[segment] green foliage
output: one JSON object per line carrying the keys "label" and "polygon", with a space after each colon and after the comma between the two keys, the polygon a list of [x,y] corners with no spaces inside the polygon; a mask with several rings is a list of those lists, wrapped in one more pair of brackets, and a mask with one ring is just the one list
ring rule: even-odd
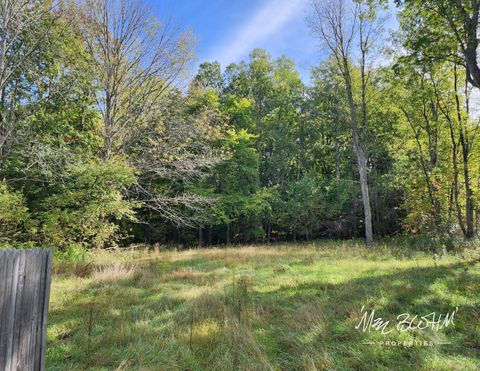
{"label": "green foliage", "polygon": [[222,165],[222,190],[226,193],[235,193],[233,192],[248,194],[255,192],[259,185],[258,170],[259,159],[257,151],[253,146],[255,135],[248,133],[244,128],[237,132],[232,130],[227,132],[226,145],[226,149],[232,153],[231,157]]}
{"label": "green foliage", "polygon": [[0,243],[6,243],[19,242],[25,239],[25,233],[28,233],[33,226],[31,224],[29,212],[24,197],[21,192],[11,190],[5,182],[0,182]]}
{"label": "green foliage", "polygon": [[117,160],[106,162],[93,162],[75,165],[69,169],[65,180],[56,193],[47,197],[42,204],[43,211],[41,213],[43,239],[48,243],[61,249],[76,245],[99,248],[108,245],[114,244],[114,235],[120,231],[118,222],[125,219],[134,220],[133,204],[124,199],[122,192],[124,188],[132,185],[135,180],[133,170],[123,161]]}
{"label": "green foliage", "polygon": [[[233,222],[234,240],[238,241],[247,240],[245,241],[256,240],[262,237],[264,232],[261,226],[263,217],[269,208],[267,200],[268,192],[260,188],[258,167],[259,163],[259,157],[255,145],[256,136],[243,129],[237,130],[227,130],[224,147],[229,154],[229,158],[219,165],[215,176],[218,210],[224,217],[219,220],[224,227]],[[230,240],[229,229],[226,229],[225,242]]]}
{"label": "green foliage", "polygon": [[293,184],[288,191],[286,205],[286,223],[290,229],[292,231],[302,236],[308,237],[311,233],[314,224],[318,222],[318,218],[322,210],[327,204],[323,204],[320,199],[321,189],[317,183],[315,178],[308,175]]}
{"label": "green foliage", "polygon": [[79,243],[70,243],[66,248],[62,250],[56,249],[54,252],[54,256],[60,264],[73,264],[82,263],[86,261],[88,256],[86,247]]}
{"label": "green foliage", "polygon": [[199,88],[205,90],[210,90],[219,94],[222,89],[224,83],[220,64],[217,62],[203,62],[199,67],[199,69],[192,83],[193,88]]}
{"label": "green foliage", "polygon": [[[301,239],[322,237],[351,238],[364,234],[363,209],[345,80],[333,54],[312,70],[312,85],[305,86],[293,61],[284,56],[275,60],[266,50],[254,49],[246,60],[223,68],[218,62],[202,62],[187,91],[174,88],[167,76],[174,80],[190,56],[184,37],[165,43],[165,52],[148,71],[130,55],[119,53],[118,60],[105,59],[90,46],[94,24],[84,23],[88,17],[79,17],[80,22],[72,22],[72,15],[93,10],[79,7],[76,2],[66,2],[59,13],[41,12],[34,28],[18,34],[5,58],[5,67],[21,63],[21,68],[15,67],[0,92],[0,178],[0,240],[7,244],[52,245],[67,259],[81,259],[82,251],[124,243],[137,242],[172,243],[233,243]],[[466,70],[465,61],[476,53],[475,10],[468,2],[430,1],[399,1],[401,31],[395,41],[405,52],[403,56],[392,54],[392,62],[382,67],[367,63],[365,71],[353,57],[349,60],[354,103],[358,108],[358,131],[365,149],[374,234],[381,235],[405,233],[455,242],[460,235],[471,237],[478,228],[479,158],[476,116],[470,92],[476,72],[474,63]],[[371,24],[387,7],[387,1],[354,1],[361,25]],[[120,75],[111,77],[107,63],[114,61]],[[139,40],[151,41],[143,27]],[[93,11],[89,16],[101,23]],[[367,32],[376,33],[381,29],[372,28]]]}

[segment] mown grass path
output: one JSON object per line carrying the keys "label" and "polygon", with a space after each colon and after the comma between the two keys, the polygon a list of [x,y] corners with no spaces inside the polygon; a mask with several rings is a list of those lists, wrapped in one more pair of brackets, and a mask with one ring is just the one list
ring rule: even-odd
{"label": "mown grass path", "polygon": [[[306,245],[267,246],[151,253],[145,252],[105,252],[96,254],[89,269],[75,268],[82,277],[71,274],[56,274],[53,279],[50,309],[47,369],[54,370],[295,370],[480,370],[480,263],[466,268],[460,258],[455,256],[438,259],[425,254],[413,254],[407,258],[393,256],[388,248],[365,249],[353,243],[316,242]],[[361,319],[362,306],[394,325],[400,313],[426,315],[433,312],[444,315],[458,308],[453,325],[436,331],[432,328],[405,332],[393,331],[384,336],[380,331],[361,331],[355,327]]]}

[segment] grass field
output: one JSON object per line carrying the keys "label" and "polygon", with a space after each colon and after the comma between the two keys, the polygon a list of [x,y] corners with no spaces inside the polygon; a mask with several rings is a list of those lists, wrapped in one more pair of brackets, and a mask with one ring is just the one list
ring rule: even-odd
{"label": "grass field", "polygon": [[[49,318],[47,370],[235,370],[471,370],[480,369],[480,263],[466,267],[459,255],[438,258],[425,254],[402,256],[388,248],[377,246],[372,251],[358,246],[354,242],[336,243],[327,241],[308,244],[158,252],[106,252],[94,254],[92,264],[72,267],[77,274],[56,273],[53,278]],[[433,312],[444,315],[458,308],[453,325],[439,330],[427,329],[403,332],[395,330],[385,335],[375,330],[363,332],[355,327],[360,321],[362,306],[383,318],[395,329],[396,317],[402,313],[425,315]]]}

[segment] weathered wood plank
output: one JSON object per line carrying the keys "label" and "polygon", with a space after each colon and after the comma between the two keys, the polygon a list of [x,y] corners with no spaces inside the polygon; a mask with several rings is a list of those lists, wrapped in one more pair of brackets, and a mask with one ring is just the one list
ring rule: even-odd
{"label": "weathered wood plank", "polygon": [[0,370],[10,371],[27,370],[45,370],[45,363],[46,339],[48,306],[50,287],[52,254],[50,250],[0,250]]}
{"label": "weathered wood plank", "polygon": [[8,307],[9,313],[9,331],[7,335],[7,351],[6,370],[9,371],[13,370],[16,366],[16,356],[17,348],[15,339],[18,334],[16,334],[17,325],[15,327],[17,308],[17,303],[22,294],[19,288],[21,277],[21,272],[25,265],[22,263],[23,255],[21,251],[15,251],[15,263],[13,267],[12,278],[12,282],[11,286],[12,290],[11,300]]}
{"label": "weathered wood plank", "polygon": [[24,342],[25,346],[25,353],[22,359],[25,363],[25,368],[29,370],[33,370],[35,347],[35,335],[34,331],[35,327],[36,315],[38,309],[36,305],[36,300],[39,293],[38,291],[40,282],[39,277],[38,263],[40,258],[40,253],[38,250],[34,250],[31,255],[33,256],[29,259],[30,267],[27,271],[27,292],[29,293],[27,303],[26,314],[27,312],[26,324],[25,322],[27,336]]}
{"label": "weathered wood plank", "polygon": [[[46,263],[45,254],[40,253],[37,262],[37,272],[36,274],[38,278],[37,294],[35,299],[35,303],[34,318],[32,322],[32,330],[34,338],[33,337],[31,350],[34,350],[41,346],[41,337],[40,337],[42,329],[41,324],[43,320],[42,298],[44,294],[45,287],[44,282],[44,269],[42,269]],[[40,369],[40,357],[38,356],[38,352],[33,352],[32,365],[33,369]]]}
{"label": "weathered wood plank", "polygon": [[7,270],[11,266],[9,261],[13,261],[13,254],[6,254],[4,250],[0,250],[0,298],[5,298],[0,304],[1,305],[0,310],[0,370],[4,370],[6,367],[6,356],[2,356],[6,354],[6,348],[8,331],[7,327],[8,321],[8,313],[7,309],[9,301],[9,297],[10,277]]}
{"label": "weathered wood plank", "polygon": [[7,254],[9,258],[7,261],[6,272],[7,270],[7,294],[5,298],[6,301],[4,306],[5,310],[6,325],[5,342],[6,342],[5,349],[5,370],[11,370],[11,358],[13,343],[14,313],[14,306],[12,305],[15,301],[18,273],[19,255],[18,251],[14,251],[10,254]]}
{"label": "weathered wood plank", "polygon": [[44,370],[45,366],[45,362],[47,342],[47,326],[48,312],[50,291],[51,277],[52,255],[52,251],[48,249],[46,253],[45,276],[45,285],[43,301],[42,334],[42,344],[40,353],[41,361],[40,360],[41,365],[40,369]]}
{"label": "weathered wood plank", "polygon": [[[37,302],[37,310],[39,311],[35,325],[35,347],[42,347],[43,335],[42,333],[43,329],[43,307],[44,299],[46,284],[46,274],[47,254],[41,254],[41,259],[39,262],[39,281],[40,279],[39,291],[43,295],[38,295]],[[35,354],[34,363],[34,369],[37,370],[41,369],[41,351]]]}
{"label": "weathered wood plank", "polygon": [[24,309],[23,304],[25,292],[26,262],[26,256],[27,254],[25,250],[20,250],[19,262],[17,276],[18,274],[18,279],[16,287],[16,299],[14,303],[14,323],[13,336],[12,359],[12,364],[11,366],[13,370],[18,370],[21,366],[21,358],[22,346],[21,342],[23,333],[21,333],[24,314]]}

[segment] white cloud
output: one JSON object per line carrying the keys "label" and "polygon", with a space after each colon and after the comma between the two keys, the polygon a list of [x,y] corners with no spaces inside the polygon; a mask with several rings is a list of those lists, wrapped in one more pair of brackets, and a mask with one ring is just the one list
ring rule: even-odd
{"label": "white cloud", "polygon": [[224,66],[233,62],[237,62],[244,57],[253,49],[257,47],[263,42],[282,31],[282,27],[286,26],[289,21],[298,17],[304,19],[304,7],[308,0],[269,0],[255,12],[252,17],[242,24],[231,34],[226,37],[223,43],[214,48],[209,54],[208,60],[217,60]]}

